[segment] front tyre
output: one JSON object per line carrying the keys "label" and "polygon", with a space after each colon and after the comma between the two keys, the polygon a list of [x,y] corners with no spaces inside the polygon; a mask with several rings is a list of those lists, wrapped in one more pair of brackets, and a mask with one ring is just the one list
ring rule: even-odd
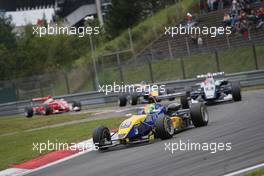
{"label": "front tyre", "polygon": [[162,140],[172,138],[172,137],[174,133],[174,129],[171,118],[165,115],[163,116],[158,117],[158,118],[155,122],[156,130],[155,128],[156,132],[156,137],[162,139]]}
{"label": "front tyre", "polygon": [[191,112],[190,113],[192,121],[194,126],[197,127],[207,126],[209,120],[209,116],[206,106],[202,103],[198,102],[200,103],[196,103],[192,104],[191,108]]}
{"label": "front tyre", "polygon": [[131,103],[130,101],[131,105],[137,105],[138,103],[138,99],[139,97],[137,93],[132,93],[130,99]]}
{"label": "front tyre", "polygon": [[93,143],[94,143],[96,147],[98,147],[99,150],[103,150],[107,149],[107,147],[101,148],[106,145],[106,142],[111,142],[111,136],[110,131],[107,127],[103,126],[100,126],[96,127],[93,131]]}
{"label": "front tyre", "polygon": [[29,118],[33,117],[34,113],[34,111],[32,107],[26,107],[25,110],[25,115],[28,119]]}
{"label": "front tyre", "polygon": [[127,96],[124,94],[123,94],[119,96],[118,99],[118,105],[121,107],[126,106],[127,102]]}
{"label": "front tyre", "polygon": [[232,94],[234,102],[235,101],[241,101],[242,97],[241,99],[241,94],[240,83],[238,82],[232,82],[231,85]]}

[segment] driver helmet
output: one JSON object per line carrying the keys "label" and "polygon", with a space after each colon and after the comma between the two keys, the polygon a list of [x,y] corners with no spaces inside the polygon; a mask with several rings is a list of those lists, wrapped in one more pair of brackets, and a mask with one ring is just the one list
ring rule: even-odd
{"label": "driver helmet", "polygon": [[212,73],[207,73],[207,78],[212,78],[213,77]]}
{"label": "driver helmet", "polygon": [[150,105],[146,105],[144,108],[144,110],[145,114],[148,114],[153,113],[155,109],[155,105],[153,104],[148,104]]}

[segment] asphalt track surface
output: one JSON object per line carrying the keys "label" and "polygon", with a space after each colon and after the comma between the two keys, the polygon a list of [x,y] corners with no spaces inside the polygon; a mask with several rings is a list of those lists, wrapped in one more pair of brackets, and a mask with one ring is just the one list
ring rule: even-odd
{"label": "asphalt track surface", "polygon": [[[264,90],[248,92],[243,93],[243,101],[234,103],[227,103],[209,107],[210,121],[208,126],[206,127],[192,129],[175,135],[173,139],[163,141],[159,140],[150,144],[125,147],[118,147],[105,152],[93,151],[75,158],[30,174],[30,175],[43,176],[116,176],[120,175],[129,176],[142,175],[146,176],[159,175],[193,175],[204,176],[221,175],[238,170],[264,162]],[[169,150],[165,151],[165,143],[179,143],[180,139],[182,141],[198,142],[201,143],[205,142],[209,143],[220,142],[232,142],[232,147],[231,151],[219,151],[213,154],[208,151],[178,151],[172,154]]]}

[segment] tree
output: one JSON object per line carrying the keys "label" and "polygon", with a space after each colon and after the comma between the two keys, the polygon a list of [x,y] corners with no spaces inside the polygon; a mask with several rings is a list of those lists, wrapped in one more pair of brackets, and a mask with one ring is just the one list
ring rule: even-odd
{"label": "tree", "polygon": [[112,5],[109,11],[109,16],[106,22],[106,31],[108,34],[110,38],[114,38],[124,30],[128,28],[130,28],[136,24],[141,20],[151,15],[152,15],[159,10],[165,7],[169,4],[175,3],[175,1],[173,0],[143,0],[145,1],[139,0],[112,0]]}
{"label": "tree", "polygon": [[11,32],[13,31],[13,26],[11,24],[11,19],[10,17],[6,17],[2,16],[4,17],[0,17],[0,44],[4,45],[7,49],[11,49],[15,48],[15,44],[16,42],[15,37],[15,33]]}
{"label": "tree", "polygon": [[136,23],[142,18],[143,6],[144,2],[141,1],[143,0],[112,0],[112,6],[110,9],[109,13],[109,17],[106,23],[106,30],[110,37],[112,38],[118,35],[123,30],[133,26]]}

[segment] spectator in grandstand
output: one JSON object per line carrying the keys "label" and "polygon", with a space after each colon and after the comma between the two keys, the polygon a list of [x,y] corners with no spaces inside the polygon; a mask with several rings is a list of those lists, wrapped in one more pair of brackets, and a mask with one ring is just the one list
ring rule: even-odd
{"label": "spectator in grandstand", "polygon": [[203,44],[203,40],[201,36],[202,35],[199,35],[197,41],[198,47],[201,47]]}
{"label": "spectator in grandstand", "polygon": [[233,0],[232,3],[230,10],[230,13],[232,17],[237,17],[239,13],[239,5],[236,0]]}
{"label": "spectator in grandstand", "polygon": [[206,13],[207,3],[206,5],[206,0],[200,0],[199,3],[200,10],[200,14],[205,14]]}
{"label": "spectator in grandstand", "polygon": [[240,24],[240,31],[239,32],[243,35],[244,39],[248,39],[249,35],[248,37],[248,31],[249,25],[247,20],[245,19],[244,19],[240,22],[239,26]]}
{"label": "spectator in grandstand", "polygon": [[256,12],[256,21],[257,19],[256,29],[260,29],[263,25],[264,27],[264,8],[260,7],[262,8],[259,8]]}
{"label": "spectator in grandstand", "polygon": [[208,7],[210,11],[213,11],[214,9],[214,4],[216,0],[208,0]]}
{"label": "spectator in grandstand", "polygon": [[224,8],[224,0],[218,0],[218,8],[219,10]]}
{"label": "spectator in grandstand", "polygon": [[186,27],[189,28],[194,26],[198,23],[197,22],[193,20],[193,17],[191,13],[187,13],[187,22]]}
{"label": "spectator in grandstand", "polygon": [[226,14],[225,12],[223,21],[224,27],[231,26],[231,18],[229,14],[227,12]]}

